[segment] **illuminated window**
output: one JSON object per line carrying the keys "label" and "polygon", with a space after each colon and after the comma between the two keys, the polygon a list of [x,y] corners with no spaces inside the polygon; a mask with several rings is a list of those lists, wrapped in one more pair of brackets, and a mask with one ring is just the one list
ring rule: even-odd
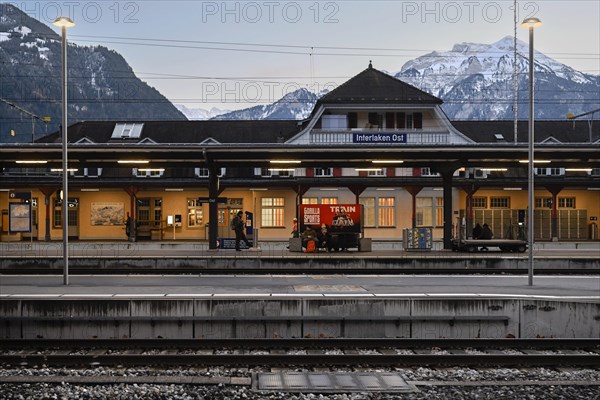
{"label": "illuminated window", "polygon": [[510,197],[491,197],[490,200],[490,208],[510,208]]}
{"label": "illuminated window", "polygon": [[378,226],[383,227],[391,227],[395,225],[395,197],[379,197],[378,200]]}
{"label": "illuminated window", "polygon": [[487,197],[473,197],[472,200],[472,207],[475,208],[487,208]]}
{"label": "illuminated window", "polygon": [[552,208],[552,197],[536,197],[535,200],[535,208]]}
{"label": "illuminated window", "polygon": [[575,197],[559,197],[558,200],[558,207],[561,208],[570,208],[574,209],[576,204]]}
{"label": "illuminated window", "polygon": [[395,226],[395,197],[364,197],[366,198],[361,198],[359,202],[363,205],[364,216],[363,219],[366,227],[391,227]]}
{"label": "illuminated window", "polygon": [[280,227],[284,226],[284,198],[261,198],[261,222],[263,227]]}
{"label": "illuminated window", "polygon": [[319,199],[316,197],[303,197],[302,200],[302,204],[319,204]]}
{"label": "illuminated window", "polygon": [[416,226],[433,226],[433,198],[429,197],[416,197]]}
{"label": "illuminated window", "polygon": [[188,215],[187,222],[189,227],[193,228],[202,226],[203,220],[203,208],[201,204],[198,199],[188,199]]}

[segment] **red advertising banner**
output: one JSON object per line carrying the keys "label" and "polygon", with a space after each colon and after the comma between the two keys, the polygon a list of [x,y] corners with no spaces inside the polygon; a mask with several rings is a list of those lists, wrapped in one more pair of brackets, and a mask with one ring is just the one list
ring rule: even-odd
{"label": "red advertising banner", "polygon": [[302,204],[299,209],[300,225],[300,233],[308,226],[317,231],[323,224],[327,225],[331,233],[362,233],[362,205],[358,204],[333,204],[329,205],[306,204]]}

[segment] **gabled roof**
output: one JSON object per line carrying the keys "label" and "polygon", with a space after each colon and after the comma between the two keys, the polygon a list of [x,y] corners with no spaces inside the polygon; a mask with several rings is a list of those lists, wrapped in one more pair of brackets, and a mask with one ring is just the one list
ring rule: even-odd
{"label": "gabled roof", "polygon": [[370,63],[368,68],[319,99],[315,108],[316,110],[319,104],[333,104],[345,103],[372,104],[443,104],[442,100],[434,96],[374,68]]}
{"label": "gabled roof", "polygon": [[[147,143],[151,140],[158,144],[181,143],[209,143],[236,144],[277,143],[291,138],[302,129],[301,122],[294,120],[210,120],[206,121],[145,121],[140,138],[134,142]],[[70,126],[68,130],[69,142],[74,143],[85,137],[98,144],[107,143],[120,143],[120,141],[111,138],[115,125],[120,121],[84,121]],[[56,142],[60,140],[60,133],[56,132],[36,141],[40,142]]]}
{"label": "gabled roof", "polygon": [[[540,120],[534,122],[535,143],[557,144],[556,145],[571,143],[589,143],[589,127],[586,121],[579,121],[575,124],[570,120]],[[477,120],[470,120],[468,121],[451,121],[452,125],[459,131],[478,143],[496,143],[495,134],[502,134],[507,143],[514,143],[514,122],[511,120],[497,120],[493,121]],[[518,120],[517,138],[519,143],[528,143],[528,120]],[[596,140],[600,135],[600,120],[595,120],[592,127],[592,140]]]}

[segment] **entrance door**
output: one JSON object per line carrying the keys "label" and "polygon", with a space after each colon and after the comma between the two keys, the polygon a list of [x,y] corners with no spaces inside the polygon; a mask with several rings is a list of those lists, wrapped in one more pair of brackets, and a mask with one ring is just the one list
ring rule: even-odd
{"label": "entrance door", "polygon": [[69,238],[78,239],[79,235],[79,198],[69,198],[68,211],[68,234]]}
{"label": "entrance door", "polygon": [[162,198],[148,197],[150,198],[137,198],[136,211],[137,235],[137,239],[148,239],[161,240],[162,234]]}
{"label": "entrance door", "polygon": [[[71,238],[78,239],[79,235],[79,198],[69,198],[68,207],[68,225],[69,223],[68,232],[68,237]],[[54,199],[53,222],[53,228],[59,229],[62,228],[63,219],[62,218],[62,201],[59,197]]]}
{"label": "entrance door", "polygon": [[225,238],[234,238],[235,234],[233,230],[231,230],[230,225],[231,222],[235,217],[239,211],[243,211],[243,198],[228,198],[226,204],[219,204],[218,215],[218,237]]}

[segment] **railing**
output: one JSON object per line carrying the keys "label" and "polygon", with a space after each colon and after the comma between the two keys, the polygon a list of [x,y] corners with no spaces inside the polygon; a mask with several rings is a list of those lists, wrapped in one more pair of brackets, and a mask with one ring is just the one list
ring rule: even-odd
{"label": "railing", "polygon": [[[367,128],[354,128],[352,129],[313,129],[310,134],[310,144],[349,144],[354,143],[353,139],[353,135],[357,133],[366,134],[391,134],[406,135],[406,143],[395,142],[399,144],[448,144],[450,140],[450,132],[436,128],[431,128],[407,130]],[[387,142],[381,144],[386,145],[391,144]]]}

